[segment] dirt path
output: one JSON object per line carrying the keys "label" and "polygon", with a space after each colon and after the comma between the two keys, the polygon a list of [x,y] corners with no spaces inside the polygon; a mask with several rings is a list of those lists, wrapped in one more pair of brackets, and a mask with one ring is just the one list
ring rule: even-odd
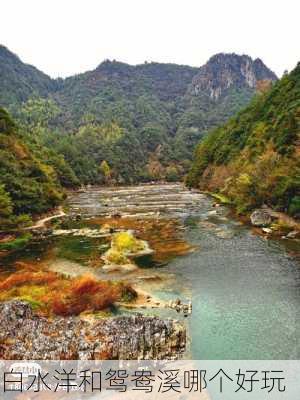
{"label": "dirt path", "polygon": [[66,216],[66,213],[64,212],[62,207],[59,207],[58,209],[59,213],[51,216],[45,217],[39,220],[32,226],[25,228],[25,230],[30,230],[41,229],[45,227],[46,223],[54,219],[64,217],[62,216]]}

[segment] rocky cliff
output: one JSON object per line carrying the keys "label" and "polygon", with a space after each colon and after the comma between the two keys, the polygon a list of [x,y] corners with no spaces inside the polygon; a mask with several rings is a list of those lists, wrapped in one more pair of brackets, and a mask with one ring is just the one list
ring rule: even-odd
{"label": "rocky cliff", "polygon": [[220,53],[210,58],[210,59],[204,66],[200,67],[199,71],[193,79],[192,84],[190,89],[192,94],[197,95],[204,92],[212,99],[217,100],[228,91],[231,87],[240,88],[247,88],[255,89],[259,81],[275,81],[277,78],[275,74],[268,68],[264,64],[261,59],[253,59],[246,55],[228,54]]}

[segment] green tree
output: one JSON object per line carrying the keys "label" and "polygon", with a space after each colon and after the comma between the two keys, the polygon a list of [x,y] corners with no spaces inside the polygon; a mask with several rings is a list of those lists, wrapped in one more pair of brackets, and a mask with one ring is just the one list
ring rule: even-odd
{"label": "green tree", "polygon": [[111,177],[111,169],[109,165],[106,160],[103,160],[100,165],[100,170],[104,177],[106,183],[108,183],[110,181]]}
{"label": "green tree", "polygon": [[12,201],[9,195],[5,190],[5,189],[4,185],[0,185],[0,226],[3,227],[9,224],[11,217],[12,219],[13,214],[13,210]]}
{"label": "green tree", "polygon": [[36,98],[32,98],[23,104],[18,114],[19,119],[24,123],[29,126],[33,126],[35,127],[39,126],[46,127],[57,117],[60,112],[60,110],[56,103],[51,99]]}

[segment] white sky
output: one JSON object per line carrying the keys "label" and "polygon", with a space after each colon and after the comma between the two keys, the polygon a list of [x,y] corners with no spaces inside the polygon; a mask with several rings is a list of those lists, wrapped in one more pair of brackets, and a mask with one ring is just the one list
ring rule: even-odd
{"label": "white sky", "polygon": [[260,58],[280,76],[285,69],[292,70],[300,59],[300,0],[294,0],[5,0],[1,3],[0,34],[0,42],[18,55],[25,62],[32,64],[53,77],[66,76],[93,69],[105,59],[115,59],[132,64],[142,63],[146,61],[171,62],[199,66],[205,63],[209,57],[218,52],[234,52]]}

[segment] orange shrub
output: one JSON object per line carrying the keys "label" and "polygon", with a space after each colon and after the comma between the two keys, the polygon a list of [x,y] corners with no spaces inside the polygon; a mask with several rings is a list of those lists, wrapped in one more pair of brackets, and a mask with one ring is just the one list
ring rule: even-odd
{"label": "orange shrub", "polygon": [[78,315],[85,311],[97,311],[104,310],[123,297],[127,296],[130,301],[134,296],[134,290],[121,283],[116,283],[108,281],[99,281],[95,277],[88,275],[75,278],[68,278],[63,275],[53,272],[34,272],[18,272],[13,274],[0,283],[1,300],[9,300],[15,298],[31,302],[36,305],[38,303],[42,312],[48,312],[63,316]]}
{"label": "orange shrub", "polygon": [[23,272],[23,271],[11,275],[6,279],[0,283],[0,290],[8,290],[14,287],[21,286],[26,284],[45,285],[49,285],[57,280],[57,274],[52,272]]}
{"label": "orange shrub", "polygon": [[[87,275],[74,279],[72,282],[71,289],[73,295],[76,296],[82,296],[86,294],[93,294],[97,292],[100,288],[101,285],[94,277]],[[105,281],[103,284],[104,284],[105,287]]]}
{"label": "orange shrub", "polygon": [[64,316],[71,315],[77,315],[84,311],[99,311],[107,308],[122,297],[122,293],[123,285],[119,284],[114,284],[108,281],[98,281],[94,278],[88,275],[74,279],[66,290],[62,293],[61,293],[52,300],[52,309],[55,314]]}

